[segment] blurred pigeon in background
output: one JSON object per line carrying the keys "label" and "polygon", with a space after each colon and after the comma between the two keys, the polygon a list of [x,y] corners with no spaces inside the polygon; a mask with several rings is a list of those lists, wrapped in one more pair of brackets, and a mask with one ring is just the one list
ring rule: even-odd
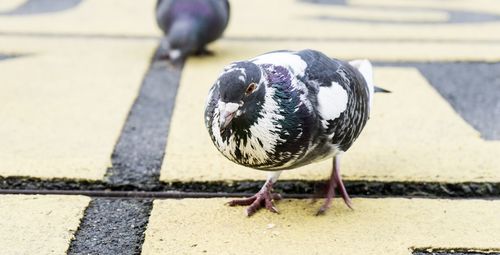
{"label": "blurred pigeon in background", "polygon": [[[349,63],[330,58],[320,52],[312,50],[295,51],[279,51],[268,53],[247,61],[235,62],[226,67],[210,90],[205,111],[205,124],[213,142],[219,151],[228,159],[243,166],[270,171],[266,182],[259,192],[250,198],[230,201],[230,205],[250,205],[247,209],[247,215],[251,215],[263,206],[273,212],[278,212],[272,200],[279,199],[279,195],[271,193],[273,185],[277,180],[282,170],[288,170],[333,157],[333,169],[327,188],[325,202],[317,213],[322,214],[330,207],[335,188],[337,187],[346,204],[351,208],[351,201],[342,181],[339,167],[342,153],[348,150],[359,135],[369,118],[372,96],[376,89],[373,85],[371,63],[367,60],[356,60]],[[382,89],[377,91],[389,92]]]}
{"label": "blurred pigeon in background", "polygon": [[158,0],[156,7],[156,15],[157,23],[164,33],[166,37],[162,40],[161,46],[164,52],[162,55],[169,57],[173,61],[182,59],[191,54],[205,54],[209,53],[205,48],[207,44],[217,39],[221,36],[227,25],[229,20],[229,11],[230,9],[228,0]]}

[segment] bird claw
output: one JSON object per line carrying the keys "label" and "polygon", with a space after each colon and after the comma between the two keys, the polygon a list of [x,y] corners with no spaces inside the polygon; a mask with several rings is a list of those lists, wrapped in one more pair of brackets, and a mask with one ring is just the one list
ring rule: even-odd
{"label": "bird claw", "polygon": [[242,199],[236,199],[229,202],[228,201],[228,205],[231,206],[249,205],[246,211],[247,216],[251,216],[261,208],[264,207],[268,210],[274,213],[279,213],[279,211],[273,202],[282,199],[281,195],[276,193],[271,193],[269,189],[265,189],[260,191],[256,194],[251,197]]}
{"label": "bird claw", "polygon": [[328,204],[328,207],[325,203],[324,205],[322,205],[318,211],[317,210],[316,216],[323,215],[324,215],[327,210],[328,210],[330,206]]}
{"label": "bird claw", "polygon": [[330,179],[327,184],[325,201],[324,203],[317,212],[316,216],[325,214],[325,213],[331,206],[333,197],[334,197],[336,188],[338,189],[340,194],[343,199],[345,204],[351,209],[353,209],[351,200],[344,185],[339,172],[339,162],[336,156],[334,159],[334,165]]}

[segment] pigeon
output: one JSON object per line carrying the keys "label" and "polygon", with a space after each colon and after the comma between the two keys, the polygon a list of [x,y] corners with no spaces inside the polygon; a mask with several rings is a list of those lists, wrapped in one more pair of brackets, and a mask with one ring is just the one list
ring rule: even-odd
{"label": "pigeon", "polygon": [[219,38],[227,26],[229,19],[230,6],[228,0],[158,0],[156,7],[156,19],[159,26],[165,35],[161,43],[161,47],[169,58],[173,61],[182,59],[191,54],[209,54],[210,52],[205,48],[207,44]]}
{"label": "pigeon", "polygon": [[[229,205],[249,205],[246,212],[249,217],[263,206],[272,212],[279,212],[273,201],[280,199],[280,195],[272,193],[272,187],[283,170],[289,170],[333,157],[333,169],[327,187],[325,202],[318,211],[318,215],[324,213],[330,206],[337,187],[345,203],[351,208],[351,201],[340,176],[340,160],[343,153],[348,150],[360,134],[369,118],[372,98],[376,88],[373,84],[371,63],[367,60],[357,60],[349,62],[333,59],[318,51],[308,49],[299,51],[275,51],[261,55],[249,60],[234,62],[226,67],[211,88],[205,106],[205,125],[216,148],[228,159],[238,164],[255,169],[269,171],[267,179],[260,191],[250,198],[232,200]],[[387,91],[377,87],[377,91]]]}

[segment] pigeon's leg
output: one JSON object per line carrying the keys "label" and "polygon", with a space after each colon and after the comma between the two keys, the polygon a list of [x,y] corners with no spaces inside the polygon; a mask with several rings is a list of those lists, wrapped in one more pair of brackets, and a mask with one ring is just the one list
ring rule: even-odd
{"label": "pigeon's leg", "polygon": [[329,182],[328,182],[325,202],[318,211],[317,215],[325,214],[323,213],[331,206],[332,200],[334,196],[334,192],[335,188],[338,188],[341,195],[345,203],[348,207],[352,209],[352,205],[351,200],[346,190],[340,175],[340,155],[336,155],[333,160],[333,167]]}
{"label": "pigeon's leg", "polygon": [[332,181],[333,175],[333,171],[332,173],[329,180],[326,184],[325,187],[320,187],[322,188],[318,191],[315,191],[315,194],[313,195],[311,203],[316,203],[319,199],[332,196],[332,200],[335,195],[335,193],[336,183]]}
{"label": "pigeon's leg", "polygon": [[279,212],[272,201],[281,199],[281,196],[278,194],[272,194],[272,186],[277,180],[282,171],[275,171],[269,173],[268,177],[265,183],[262,187],[259,192],[258,192],[253,196],[248,198],[242,199],[233,200],[228,203],[230,206],[245,205],[249,205],[246,211],[248,216],[252,215],[259,209],[264,206],[271,212],[277,213]]}
{"label": "pigeon's leg", "polygon": [[349,196],[341,178],[340,171],[340,156],[336,156],[335,163],[335,168],[334,173],[333,173],[336,185],[338,187],[340,194],[341,195],[343,199],[345,204],[351,209],[353,209],[351,200]]}
{"label": "pigeon's leg", "polygon": [[[323,198],[327,196],[328,192],[331,192],[332,194],[332,199],[335,195],[334,189],[337,188],[336,183],[334,182],[330,179],[334,177],[332,175],[329,180],[324,187],[322,185],[319,190],[315,191],[315,192],[312,198],[312,203],[316,203],[318,199]],[[333,172],[332,173],[333,175]]]}

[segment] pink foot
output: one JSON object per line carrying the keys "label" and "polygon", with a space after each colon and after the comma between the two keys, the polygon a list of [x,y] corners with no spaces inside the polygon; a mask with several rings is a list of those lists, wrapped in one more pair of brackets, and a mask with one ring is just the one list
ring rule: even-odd
{"label": "pink foot", "polygon": [[351,200],[346,190],[340,175],[340,169],[339,165],[340,165],[338,156],[335,156],[333,162],[334,164],[331,176],[327,186],[327,191],[325,201],[318,211],[316,215],[321,215],[325,213],[331,206],[332,201],[335,193],[335,188],[338,188],[341,195],[345,203],[349,208],[353,209]]}
{"label": "pink foot", "polygon": [[228,203],[231,206],[244,206],[249,205],[246,211],[247,216],[251,216],[258,210],[264,206],[265,208],[274,213],[279,213],[278,209],[275,206],[273,201],[282,199],[280,195],[276,193],[272,193],[272,182],[266,182],[260,191],[251,197],[243,199],[239,199],[233,200]]}

